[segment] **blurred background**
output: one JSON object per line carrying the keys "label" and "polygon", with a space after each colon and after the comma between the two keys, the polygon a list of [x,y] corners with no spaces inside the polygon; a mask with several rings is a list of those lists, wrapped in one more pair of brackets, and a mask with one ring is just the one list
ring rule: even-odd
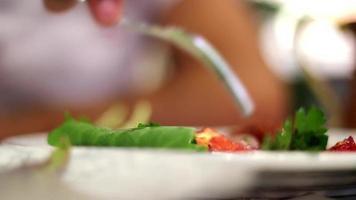
{"label": "blurred background", "polygon": [[[130,127],[140,122],[153,121],[166,125],[219,126],[235,125],[244,127],[255,126],[268,130],[278,127],[284,119],[301,106],[319,105],[328,115],[330,127],[356,128],[356,81],[355,64],[356,1],[320,0],[223,0],[128,0],[124,2],[123,16],[128,19],[150,23],[179,26],[187,30],[204,36],[216,47],[231,65],[235,73],[239,75],[251,94],[256,104],[256,113],[250,118],[244,119],[234,104],[230,96],[216,77],[199,63],[185,53],[157,40],[127,30],[119,26],[105,27],[99,25],[91,18],[86,3],[77,3],[73,0],[0,0],[0,139],[13,135],[47,131],[59,124],[63,119],[63,112],[69,112],[76,116],[85,116],[102,126],[119,127]],[[63,1],[63,4],[52,3],[55,1]]]}

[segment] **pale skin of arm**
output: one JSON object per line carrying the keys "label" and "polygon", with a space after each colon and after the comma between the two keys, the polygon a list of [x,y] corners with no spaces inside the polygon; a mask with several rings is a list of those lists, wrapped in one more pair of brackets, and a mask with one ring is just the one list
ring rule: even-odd
{"label": "pale skin of arm", "polygon": [[[242,1],[226,0],[185,0],[170,11],[164,18],[164,23],[178,25],[190,31],[204,35],[217,48],[233,67],[233,69],[247,86],[255,101],[257,108],[255,115],[249,120],[242,119],[239,111],[235,106],[229,95],[218,80],[201,65],[179,51],[175,51],[175,57],[176,63],[174,76],[164,84],[162,88],[152,94],[144,97],[152,102],[153,110],[152,121],[173,125],[203,125],[207,126],[218,125],[242,125],[252,123],[260,125],[278,124],[286,117],[288,97],[286,86],[270,72],[259,54],[258,39],[255,26],[247,9]],[[27,132],[45,131],[54,127],[63,120],[63,108],[37,108],[32,111],[11,115],[0,118],[0,127],[3,131],[0,137]],[[104,26],[109,26],[118,22],[121,16],[122,0],[91,0],[89,6],[95,19]],[[70,109],[73,114],[88,116],[94,118],[107,108],[106,103],[82,109]],[[99,5],[107,1],[112,2],[110,7],[103,10]]]}

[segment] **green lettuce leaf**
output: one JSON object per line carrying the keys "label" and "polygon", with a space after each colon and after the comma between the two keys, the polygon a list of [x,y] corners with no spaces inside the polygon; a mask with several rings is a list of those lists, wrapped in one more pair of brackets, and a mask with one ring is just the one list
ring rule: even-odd
{"label": "green lettuce leaf", "polygon": [[59,127],[50,132],[48,136],[48,143],[53,146],[57,146],[60,145],[60,139],[64,136],[68,137],[72,145],[77,146],[125,147],[161,148],[172,149],[187,149],[199,151],[203,151],[207,150],[206,148],[195,144],[195,129],[186,127],[160,126],[156,124],[139,124],[136,128],[121,130],[114,130],[97,127],[85,121],[78,121],[72,118],[67,118],[67,120]]}

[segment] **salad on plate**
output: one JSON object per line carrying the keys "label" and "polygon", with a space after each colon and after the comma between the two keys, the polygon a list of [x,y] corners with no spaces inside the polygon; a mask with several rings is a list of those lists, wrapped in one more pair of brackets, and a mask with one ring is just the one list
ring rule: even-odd
{"label": "salad on plate", "polygon": [[351,136],[337,143],[332,147],[327,149],[328,138],[326,124],[326,118],[323,112],[315,107],[306,110],[302,108],[297,111],[294,117],[285,121],[282,128],[275,133],[266,133],[262,141],[253,144],[249,141],[245,139],[232,139],[217,129],[209,128],[204,128],[198,129],[190,127],[161,126],[155,123],[141,124],[134,128],[113,130],[107,128],[97,127],[85,120],[77,120],[68,116],[63,124],[49,133],[47,140],[49,145],[56,146],[61,145],[62,138],[68,138],[71,145],[78,146],[113,147],[176,149],[194,151],[227,152],[239,152],[260,150],[277,151],[356,151],[356,144]]}
{"label": "salad on plate", "polygon": [[[356,196],[355,185],[356,181],[355,172],[356,156],[352,153],[332,153],[356,151],[356,145],[352,137],[338,130],[326,130],[326,117],[321,110],[314,107],[307,110],[299,109],[294,116],[286,120],[280,130],[258,133],[252,130],[237,131],[240,135],[233,135],[230,130],[215,128],[201,128],[170,126],[161,126],[155,123],[141,124],[134,128],[124,129],[114,129],[99,127],[87,121],[68,116],[63,123],[48,134],[32,138],[37,142],[46,140],[49,145],[56,147],[53,152],[47,145],[21,145],[21,138],[15,138],[2,147],[3,152],[12,153],[10,160],[18,159],[18,163],[25,163],[10,173],[0,173],[0,192],[11,197],[18,195],[22,198],[24,194],[15,191],[31,191],[33,197],[37,197],[33,191],[37,191],[39,195],[47,195],[51,199],[54,193],[60,197],[65,194],[78,199],[76,195],[83,195],[96,199],[229,199],[244,197],[253,198],[290,198],[314,192],[328,197]],[[33,161],[36,156],[41,156],[41,162],[30,163],[26,160]],[[27,178],[29,182],[23,182],[23,177]],[[334,132],[340,133],[336,139]],[[136,189],[142,192],[131,192]],[[256,139],[261,135],[265,135],[260,139]],[[12,188],[10,184],[19,186]],[[347,139],[336,142],[344,137]],[[79,146],[85,148],[70,148]],[[49,189],[43,190],[44,186]]]}

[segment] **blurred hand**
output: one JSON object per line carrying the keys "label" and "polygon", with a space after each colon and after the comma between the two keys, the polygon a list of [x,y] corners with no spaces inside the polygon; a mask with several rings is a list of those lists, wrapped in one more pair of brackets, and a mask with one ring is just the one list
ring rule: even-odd
{"label": "blurred hand", "polygon": [[[108,26],[112,25],[118,22],[121,16],[122,12],[123,0],[87,0],[90,9],[93,16],[101,25]],[[58,12],[65,11],[73,7],[78,1],[79,0],[44,0],[44,4],[46,8],[50,11],[54,12]]]}
{"label": "blurred hand", "polygon": [[118,22],[121,16],[122,12],[123,0],[89,0],[89,6],[92,13],[94,17],[100,24],[108,26],[112,25]]}

